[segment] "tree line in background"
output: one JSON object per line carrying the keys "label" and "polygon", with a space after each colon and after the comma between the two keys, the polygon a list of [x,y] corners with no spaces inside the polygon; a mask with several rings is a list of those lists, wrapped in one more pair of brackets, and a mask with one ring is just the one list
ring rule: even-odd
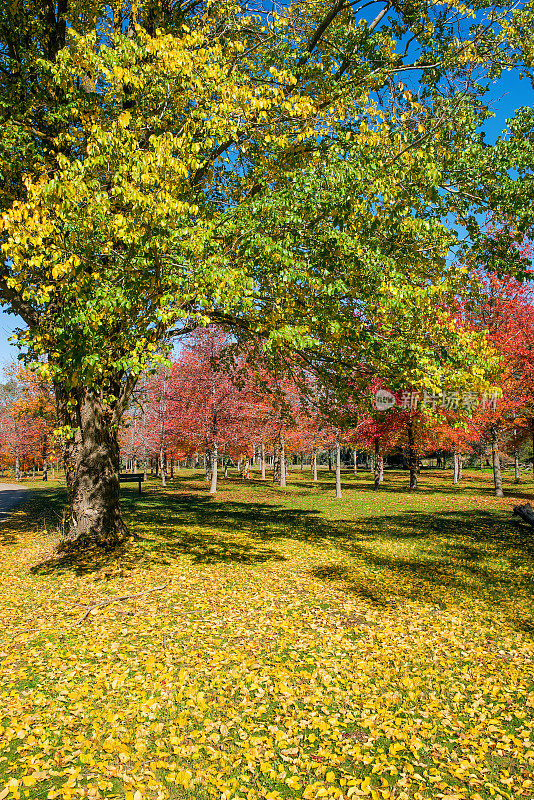
{"label": "tree line in background", "polygon": [[[491,392],[446,390],[417,392],[411,387],[391,393],[382,381],[355,372],[340,392],[326,391],[312,371],[259,358],[256,352],[243,353],[225,330],[213,325],[195,330],[185,341],[178,356],[155,373],[140,379],[119,434],[121,462],[125,469],[149,471],[159,476],[163,484],[183,466],[204,467],[211,494],[216,492],[220,475],[237,466],[245,480],[255,466],[255,476],[285,486],[290,465],[309,469],[313,480],[317,480],[320,460],[336,472],[336,496],[341,497],[341,468],[349,463],[356,473],[359,464],[373,465],[375,489],[383,482],[385,460],[409,470],[410,488],[416,488],[421,459],[433,458],[437,467],[453,466],[453,482],[461,480],[464,461],[492,464],[496,495],[503,495],[501,464],[514,468],[516,482],[526,460],[534,468],[531,445],[534,438],[534,298],[529,287],[513,279],[481,276],[478,303],[456,311],[473,330],[485,330],[499,362],[499,379]],[[3,468],[13,469],[16,480],[41,468],[44,480],[65,459],[64,445],[54,434],[58,422],[51,385],[26,368],[11,369],[11,379],[2,389],[0,449]]]}

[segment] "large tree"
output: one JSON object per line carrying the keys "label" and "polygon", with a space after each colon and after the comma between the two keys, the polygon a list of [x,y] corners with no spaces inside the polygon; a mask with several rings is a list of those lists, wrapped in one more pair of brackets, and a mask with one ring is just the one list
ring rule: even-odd
{"label": "large tree", "polygon": [[[380,357],[380,328],[365,326],[375,311],[387,327],[399,309],[407,329],[434,301],[428,277],[444,296],[456,286],[445,265],[450,236],[437,219],[443,211],[439,185],[451,186],[448,172],[465,134],[484,116],[480,88],[515,59],[507,48],[503,25],[513,13],[508,7],[380,0],[357,7],[340,0],[310,0],[264,15],[227,2],[144,2],[134,7],[75,0],[5,3],[0,20],[0,84],[3,261],[0,298],[27,323],[18,339],[28,355],[54,382],[60,420],[66,437],[67,478],[71,505],[70,542],[115,545],[128,535],[120,515],[117,431],[139,374],[163,352],[171,338],[211,319],[252,337],[293,348],[331,370],[333,349]],[[443,348],[455,339],[450,331],[443,336]]]}

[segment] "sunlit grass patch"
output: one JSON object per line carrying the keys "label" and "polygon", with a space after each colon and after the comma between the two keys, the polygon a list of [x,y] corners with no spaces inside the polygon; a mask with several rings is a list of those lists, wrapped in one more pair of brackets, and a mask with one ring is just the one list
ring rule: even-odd
{"label": "sunlit grass patch", "polygon": [[[491,498],[489,474],[468,473],[465,486],[454,487],[440,474],[422,474],[419,493],[394,492],[407,482],[405,472],[387,473],[383,492],[370,489],[370,475],[344,473],[344,500],[332,496],[333,478],[323,471],[319,487],[295,469],[286,492],[268,482],[223,480],[217,498],[209,498],[202,475],[185,471],[164,490],[151,481],[140,496],[124,491],[125,516],[141,538],[116,553],[52,559],[55,520],[61,517],[62,490],[56,486],[40,487],[3,529],[2,682],[0,797],[74,797],[165,798],[386,798],[502,798],[533,797],[533,549],[531,532],[511,523],[510,501]],[[522,484],[520,494],[528,494],[532,484]]]}

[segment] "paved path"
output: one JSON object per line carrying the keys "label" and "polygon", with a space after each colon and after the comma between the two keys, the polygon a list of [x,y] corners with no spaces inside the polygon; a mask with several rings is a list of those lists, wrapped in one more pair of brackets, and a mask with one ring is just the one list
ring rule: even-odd
{"label": "paved path", "polygon": [[6,484],[0,483],[0,524],[9,518],[9,512],[27,497],[28,489],[23,486],[15,484]]}

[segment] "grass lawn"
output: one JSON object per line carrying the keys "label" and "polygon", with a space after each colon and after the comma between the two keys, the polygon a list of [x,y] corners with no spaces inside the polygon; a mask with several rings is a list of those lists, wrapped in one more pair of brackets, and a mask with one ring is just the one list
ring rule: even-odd
{"label": "grass lawn", "polygon": [[461,485],[452,487],[450,471],[423,473],[419,493],[407,492],[407,472],[387,472],[383,491],[372,492],[370,474],[343,475],[344,499],[335,501],[333,476],[323,471],[317,486],[294,467],[287,491],[260,481],[223,480],[217,499],[210,499],[200,473],[183,472],[164,491],[152,481],[139,498],[135,487],[123,488],[125,517],[141,538],[117,554],[57,559],[51,557],[65,493],[58,483],[36,484],[32,497],[0,530],[3,582],[1,598],[0,798],[125,798],[131,800],[174,798],[362,798],[534,798],[534,599],[534,531],[512,523],[511,504],[532,497],[534,485],[525,480],[502,501],[491,496],[491,472],[467,471]]}

